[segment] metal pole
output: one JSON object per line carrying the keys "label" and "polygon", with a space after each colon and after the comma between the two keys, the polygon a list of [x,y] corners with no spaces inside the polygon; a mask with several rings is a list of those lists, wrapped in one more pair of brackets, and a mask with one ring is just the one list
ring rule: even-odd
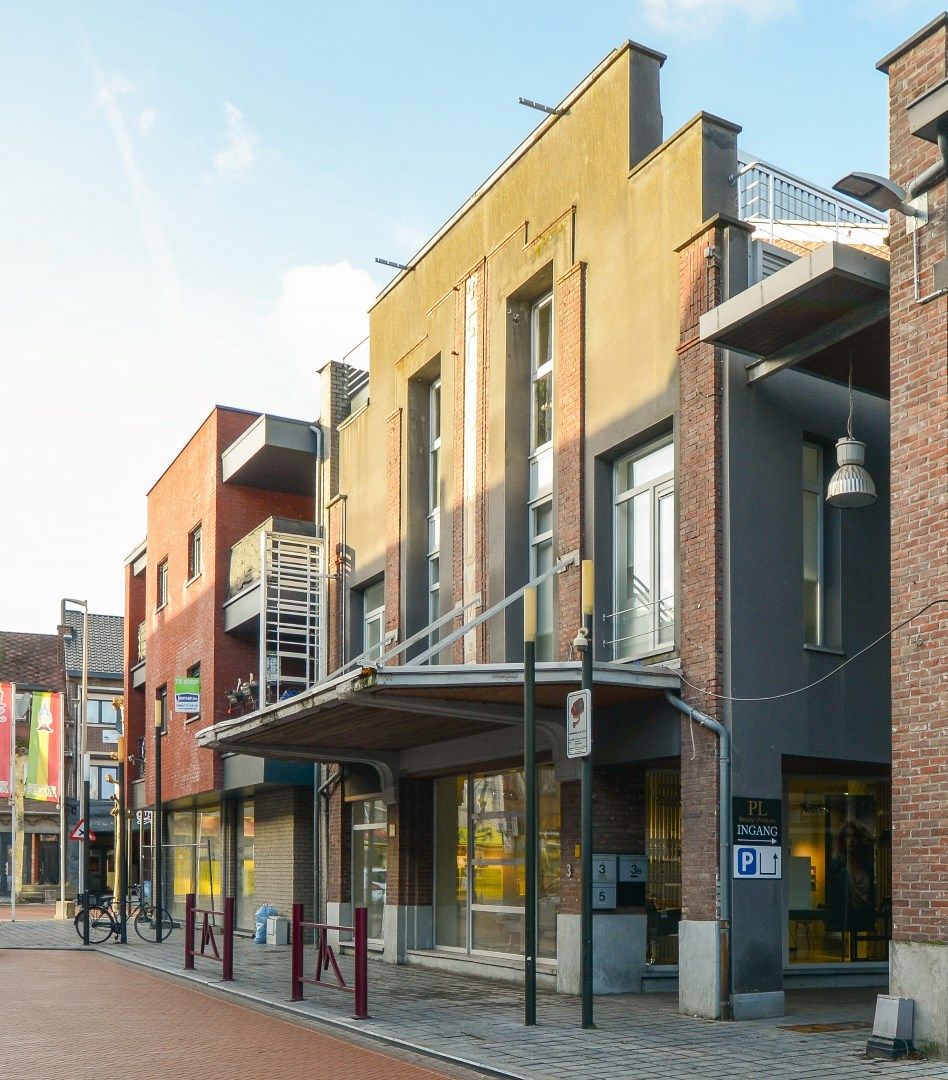
{"label": "metal pole", "polygon": [[[83,600],[82,657],[81,690],[80,714],[78,719],[79,727],[78,732],[80,741],[79,754],[79,765],[83,782],[86,778],[88,690],[88,660],[89,632],[88,603]],[[88,893],[89,871],[89,850],[88,835],[90,830],[88,789],[84,787],[82,813],[85,823],[85,838],[82,842],[82,858],[80,862],[80,890]]]}
{"label": "metal pole", "polygon": [[82,811],[83,825],[81,865],[83,871],[85,886],[83,893],[83,944],[87,946],[90,942],[89,935],[89,906],[90,902],[89,879],[90,830],[89,815],[90,791],[90,779],[84,779],[82,790]]}
{"label": "metal pole", "polygon": [[535,736],[536,732],[535,703],[537,598],[536,587],[527,587],[523,594],[524,663],[524,758],[526,810],[525,877],[525,933],[524,938],[525,978],[524,1025],[536,1026],[537,887],[537,830],[536,755]]}
{"label": "metal pole", "polygon": [[[593,801],[592,794],[593,774],[591,753],[581,759],[581,997],[582,1028],[594,1028],[593,1009],[593,924],[592,901],[593,830]],[[582,581],[581,597],[582,621],[579,638],[583,643],[581,649],[581,688],[593,691],[593,608],[594,574],[592,560],[584,560],[581,565]],[[590,710],[589,724],[591,737],[594,714],[594,705]]]}
{"label": "metal pole", "polygon": [[155,800],[152,827],[153,855],[152,860],[153,922],[156,943],[161,941],[163,896],[162,891],[162,803],[161,780],[162,724],[163,720],[160,700],[156,699],[154,711],[154,728]]}
{"label": "metal pole", "polygon": [[66,824],[65,801],[66,796],[65,781],[65,753],[66,719],[68,708],[68,695],[60,695],[61,705],[60,709],[59,772],[59,840],[60,900],[58,918],[66,919],[65,896],[66,872]]}
{"label": "metal pole", "polygon": [[17,781],[16,762],[16,685],[12,683],[12,707],[10,753],[10,803],[11,826],[10,871],[11,922],[16,922],[16,891],[17,871],[16,804]]}
{"label": "metal pole", "polygon": [[123,944],[127,944],[127,880],[125,846],[126,842],[125,823],[127,812],[125,782],[125,736],[118,737],[117,756],[117,784],[118,790],[117,815],[115,823],[115,841],[116,845],[115,862],[119,901],[119,941]]}

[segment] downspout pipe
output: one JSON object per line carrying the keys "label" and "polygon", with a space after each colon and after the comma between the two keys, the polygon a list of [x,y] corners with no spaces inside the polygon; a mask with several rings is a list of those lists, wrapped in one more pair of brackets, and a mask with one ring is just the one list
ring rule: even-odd
{"label": "downspout pipe", "polygon": [[945,178],[948,173],[948,123],[940,123],[937,132],[937,145],[940,153],[941,159],[908,184],[906,188],[906,199],[911,200],[923,194]]}
{"label": "downspout pipe", "polygon": [[718,831],[719,865],[718,869],[720,902],[719,920],[722,940],[721,973],[721,998],[722,1018],[727,1019],[731,1016],[730,941],[731,903],[730,849],[731,815],[731,773],[730,769],[731,749],[730,733],[724,725],[684,701],[670,691],[666,691],[666,698],[671,705],[695,723],[715,733],[718,740],[718,761],[719,773],[718,796]]}

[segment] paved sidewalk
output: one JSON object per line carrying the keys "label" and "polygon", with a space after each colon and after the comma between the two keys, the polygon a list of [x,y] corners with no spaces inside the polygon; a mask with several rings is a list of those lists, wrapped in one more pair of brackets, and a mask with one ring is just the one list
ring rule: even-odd
{"label": "paved sidewalk", "polygon": [[[537,1029],[522,1026],[522,990],[518,987],[421,969],[369,962],[369,1021],[353,1021],[351,996],[307,986],[307,1001],[293,1004],[290,999],[288,947],[257,946],[238,938],[235,949],[235,983],[221,983],[219,966],[198,960],[195,972],[183,972],[183,938],[179,929],[161,947],[132,938],[127,946],[112,944],[98,948],[101,953],[191,980],[215,990],[299,1017],[439,1056],[444,1060],[524,1080],[581,1077],[585,1080],[635,1080],[659,1076],[666,1080],[698,1077],[722,1080],[829,1080],[833,1078],[904,1077],[908,1080],[947,1080],[948,1063],[917,1061],[894,1063],[867,1060],[862,1056],[871,1026],[875,993],[867,990],[797,991],[789,995],[788,1016],[775,1020],[722,1024],[679,1016],[674,995],[603,996],[596,999],[596,1031],[580,1029],[578,998],[540,991]],[[83,948],[70,924],[31,923],[18,925],[0,924],[0,948]],[[341,966],[347,978],[351,977],[351,960],[342,957]]]}

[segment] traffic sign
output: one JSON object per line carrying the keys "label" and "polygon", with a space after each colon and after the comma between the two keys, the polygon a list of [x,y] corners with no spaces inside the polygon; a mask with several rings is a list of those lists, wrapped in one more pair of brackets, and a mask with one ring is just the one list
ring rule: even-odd
{"label": "traffic sign", "polygon": [[[80,819],[69,834],[69,840],[80,841],[84,839],[85,831],[85,826],[84,819]],[[90,828],[89,833],[89,839],[90,843],[95,842],[96,838],[96,834]]]}
{"label": "traffic sign", "polygon": [[591,690],[583,689],[569,694],[566,699],[567,753],[568,758],[586,757],[591,753],[592,734],[591,717]]}
{"label": "traffic sign", "polygon": [[782,875],[782,849],[778,846],[774,847],[754,845],[735,845],[734,853],[733,875],[735,879],[766,879],[779,880]]}

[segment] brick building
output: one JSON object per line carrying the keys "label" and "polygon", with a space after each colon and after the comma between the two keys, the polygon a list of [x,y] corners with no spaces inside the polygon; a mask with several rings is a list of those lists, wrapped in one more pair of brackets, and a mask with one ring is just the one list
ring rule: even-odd
{"label": "brick building", "polygon": [[[155,802],[155,738],[162,739],[162,803],[165,815],[163,871],[167,906],[180,915],[186,893],[195,889],[206,901],[225,892],[236,897],[238,926],[251,927],[256,899],[286,908],[292,899],[312,897],[312,828],[312,767],[217,753],[197,746],[195,734],[227,718],[305,686],[319,678],[320,650],[315,635],[304,633],[282,609],[301,604],[305,631],[318,621],[321,583],[315,560],[322,554],[313,517],[316,492],[316,435],[307,423],[217,406],[148,492],[147,537],[126,559],[125,649],[127,661],[125,700],[133,811],[142,825],[138,874],[143,881],[152,881],[152,835],[148,821]],[[199,712],[178,712],[174,680],[188,677],[200,679]]]}
{"label": "brick building", "polygon": [[0,800],[0,895],[8,897],[15,886],[17,899],[43,901],[47,890],[58,885],[60,878],[60,812],[58,804],[23,798],[23,788],[30,737],[30,720],[33,693],[65,693],[66,685],[62,640],[58,635],[12,632],[0,632],[0,682],[15,683],[16,692],[14,726],[17,779],[15,794],[19,846],[15,884],[11,879],[13,861],[10,856],[11,836],[11,819],[9,799]]}
{"label": "brick building", "polygon": [[[328,553],[325,639],[329,676],[301,694],[199,732],[202,747],[329,765],[321,832],[320,896],[333,923],[366,905],[375,950],[386,960],[520,979],[524,914],[522,588],[531,581],[539,591],[539,969],[541,981],[569,992],[579,987],[580,880],[578,762],[565,754],[565,695],[578,686],[579,558],[595,561],[594,850],[601,871],[594,918],[594,980],[598,992],[678,988],[683,1011],[744,1019],[782,1014],[787,986],[885,984],[892,913],[890,673],[882,652],[860,651],[889,628],[889,404],[880,384],[889,272],[884,215],[801,180],[738,149],[738,125],[702,112],[666,137],[659,102],[660,53],[626,42],[580,83],[384,289],[371,312],[369,386],[335,364],[324,370],[322,507]],[[857,513],[825,506],[835,442],[846,430],[849,349],[866,357],[852,404],[878,499]],[[774,850],[758,845],[737,881],[729,859],[737,828],[770,831]],[[714,732],[694,721],[695,707],[730,733],[730,758]]]}

